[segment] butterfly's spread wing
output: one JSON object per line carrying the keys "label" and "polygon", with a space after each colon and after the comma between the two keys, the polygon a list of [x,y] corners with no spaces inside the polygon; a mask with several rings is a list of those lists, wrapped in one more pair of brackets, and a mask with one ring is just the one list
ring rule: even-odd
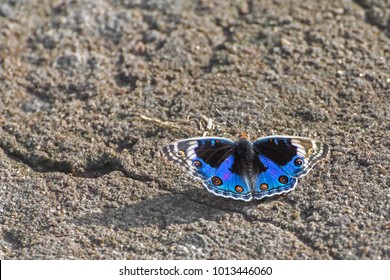
{"label": "butterfly's spread wing", "polygon": [[291,191],[295,186],[299,178],[307,174],[314,165],[326,157],[329,151],[329,146],[309,138],[282,136],[273,136],[258,139],[253,144],[260,161],[264,166],[266,170],[257,175],[255,180],[253,197],[257,199]]}
{"label": "butterfly's spread wing", "polygon": [[235,160],[232,154],[235,144],[236,143],[226,138],[208,137],[203,138],[196,138],[188,139],[172,143],[162,149],[163,153],[167,159],[181,166],[188,172],[197,178],[202,180],[204,185],[208,190],[216,195],[242,200],[250,200],[252,197],[250,187],[246,179],[236,174],[232,173],[231,168]]}

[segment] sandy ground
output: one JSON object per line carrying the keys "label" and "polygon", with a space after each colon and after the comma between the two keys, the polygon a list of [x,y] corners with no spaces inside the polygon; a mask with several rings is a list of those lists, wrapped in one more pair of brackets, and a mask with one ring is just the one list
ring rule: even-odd
{"label": "sandy ground", "polygon": [[[2,0],[0,6],[0,259],[390,259],[390,108],[390,10],[386,1],[343,0],[337,1],[238,1],[156,1],[30,1]],[[332,147],[329,159],[315,167],[289,195],[247,203],[214,196],[176,167],[169,164],[160,156],[160,148],[174,140],[210,134],[235,139],[236,133],[214,109],[219,109],[244,130],[265,104],[269,105],[258,121],[247,131],[254,138],[275,134],[307,136],[326,142]]]}

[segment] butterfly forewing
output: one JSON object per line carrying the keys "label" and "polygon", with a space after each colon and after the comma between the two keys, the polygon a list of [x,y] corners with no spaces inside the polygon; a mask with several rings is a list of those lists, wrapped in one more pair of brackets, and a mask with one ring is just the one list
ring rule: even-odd
{"label": "butterfly forewing", "polygon": [[211,178],[216,168],[230,155],[232,147],[234,146],[234,142],[228,139],[213,137],[205,137],[203,138],[194,138],[178,141],[170,144],[162,149],[163,153],[168,160],[177,164],[193,175],[203,180],[207,180]]}

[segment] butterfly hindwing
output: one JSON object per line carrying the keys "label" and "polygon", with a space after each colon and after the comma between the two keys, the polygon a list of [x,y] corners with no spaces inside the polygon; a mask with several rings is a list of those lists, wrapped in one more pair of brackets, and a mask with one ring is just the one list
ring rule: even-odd
{"label": "butterfly hindwing", "polygon": [[232,172],[232,167],[234,163],[235,159],[234,155],[230,155],[215,171],[212,177],[208,180],[203,182],[207,189],[211,192],[219,196],[228,197],[239,200],[243,200],[248,201],[252,199],[252,194],[248,179]]}
{"label": "butterfly hindwing", "polygon": [[196,138],[188,139],[172,143],[162,149],[163,154],[171,161],[181,166],[188,172],[197,178],[202,180],[207,190],[219,196],[230,197],[236,199],[247,200],[251,200],[251,190],[246,179],[232,172],[231,168],[235,160],[232,151],[236,143],[226,138],[208,137]]}
{"label": "butterfly hindwing", "polygon": [[292,177],[291,175],[287,173],[277,164],[268,158],[264,156],[260,155],[259,158],[262,164],[266,167],[266,171],[259,174],[256,178],[254,185],[253,197],[256,199],[261,199],[265,197],[269,197],[275,195],[289,192],[294,188],[297,183],[297,178]]}
{"label": "butterfly hindwing", "polygon": [[253,144],[256,152],[262,164],[265,166],[266,170],[258,175],[255,181],[253,197],[259,199],[265,197],[288,192],[294,188],[299,178],[307,174],[313,166],[327,156],[329,149],[327,145],[309,138],[281,136],[274,136],[257,139]]}

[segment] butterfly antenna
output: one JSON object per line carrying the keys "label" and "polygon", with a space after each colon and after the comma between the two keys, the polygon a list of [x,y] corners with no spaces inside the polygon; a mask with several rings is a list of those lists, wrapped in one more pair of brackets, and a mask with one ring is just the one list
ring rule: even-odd
{"label": "butterfly antenna", "polygon": [[238,130],[240,130],[237,126],[228,119],[223,113],[218,110],[220,109],[215,108],[216,110],[227,122]]}
{"label": "butterfly antenna", "polygon": [[247,132],[252,125],[253,125],[263,112],[266,108],[267,106],[267,104],[265,104],[261,110],[252,122],[248,125],[247,130]]}

